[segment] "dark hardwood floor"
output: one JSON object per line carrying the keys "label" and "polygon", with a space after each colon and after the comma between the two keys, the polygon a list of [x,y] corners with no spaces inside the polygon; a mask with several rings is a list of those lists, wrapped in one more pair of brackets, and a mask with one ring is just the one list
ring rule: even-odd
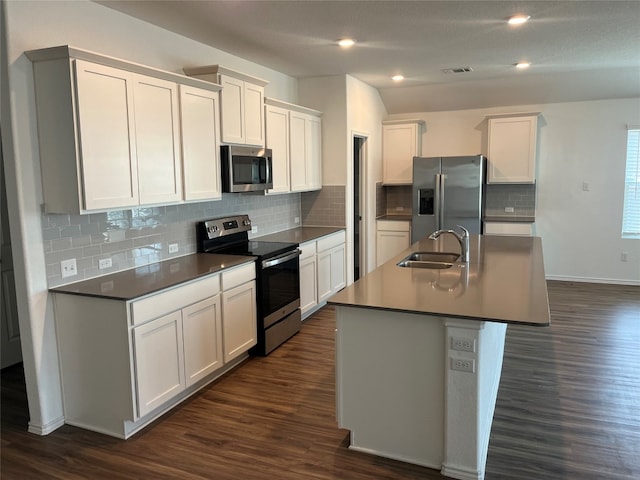
{"label": "dark hardwood floor", "polygon": [[[307,321],[299,334],[266,358],[254,358],[179,406],[126,442],[66,425],[44,438],[26,432],[28,417],[22,365],[2,370],[1,479],[159,479],[163,478],[233,480],[292,479],[442,479],[440,472],[348,450],[348,431],[338,429],[334,416],[334,311],[326,307]],[[640,288],[635,287],[558,282],[548,282],[553,325],[549,328],[508,327],[502,378],[490,441],[486,479],[640,479]]]}

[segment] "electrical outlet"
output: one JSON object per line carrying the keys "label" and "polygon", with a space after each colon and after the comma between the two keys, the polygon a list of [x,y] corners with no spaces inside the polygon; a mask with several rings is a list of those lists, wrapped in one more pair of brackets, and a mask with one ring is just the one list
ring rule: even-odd
{"label": "electrical outlet", "polygon": [[402,206],[398,206],[394,208],[396,209],[394,210],[399,211],[404,211],[404,207]]}
{"label": "electrical outlet", "polygon": [[61,272],[62,278],[64,278],[77,275],[77,267],[76,258],[68,259],[60,262],[61,268]]}
{"label": "electrical outlet", "polygon": [[514,207],[505,207],[504,210],[505,213],[514,213]]}
{"label": "electrical outlet", "polygon": [[458,359],[450,358],[451,369],[454,370],[471,373],[475,373],[475,359]]}
{"label": "electrical outlet", "polygon": [[252,234],[256,234],[258,231],[258,227],[254,225],[253,227],[252,225],[251,232]]}
{"label": "electrical outlet", "polygon": [[177,253],[179,250],[179,244],[177,243],[176,243],[169,244],[168,249],[168,250],[170,254],[175,253]]}
{"label": "electrical outlet", "polygon": [[621,255],[620,258],[621,262],[627,262],[628,260],[628,252],[624,251],[620,253],[622,254]]}
{"label": "electrical outlet", "polygon": [[582,185],[582,190],[585,191],[589,191],[589,183],[587,182],[583,182]]}
{"label": "electrical outlet", "polygon": [[112,267],[112,260],[111,258],[108,258],[104,259],[100,259],[99,262],[99,269],[104,269]]}
{"label": "electrical outlet", "polygon": [[458,351],[475,352],[475,339],[471,339],[451,337],[451,349]]}
{"label": "electrical outlet", "polygon": [[294,216],[294,222],[295,224],[299,224],[300,222],[300,218],[296,216],[295,218]]}

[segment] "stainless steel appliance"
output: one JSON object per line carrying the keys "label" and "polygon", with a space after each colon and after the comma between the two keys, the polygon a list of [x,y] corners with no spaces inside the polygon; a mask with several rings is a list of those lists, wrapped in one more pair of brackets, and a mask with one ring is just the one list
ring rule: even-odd
{"label": "stainless steel appliance", "polygon": [[251,229],[251,221],[246,214],[198,222],[196,225],[198,252],[256,256],[256,287],[258,344],[249,351],[254,355],[266,355],[283,343],[300,330],[301,324],[300,299],[299,248],[297,243],[253,241],[248,239],[248,233]]}
{"label": "stainless steel appliance", "polygon": [[272,149],[257,147],[235,146],[223,145],[221,148],[221,158],[222,186],[223,192],[240,192],[261,191],[273,188],[272,165]]}
{"label": "stainless steel appliance", "polygon": [[485,158],[481,155],[473,156],[447,157],[413,157],[413,206],[411,231],[413,243],[440,229],[455,229],[458,224],[473,234],[480,234],[482,230],[481,216],[483,208],[484,192]]}

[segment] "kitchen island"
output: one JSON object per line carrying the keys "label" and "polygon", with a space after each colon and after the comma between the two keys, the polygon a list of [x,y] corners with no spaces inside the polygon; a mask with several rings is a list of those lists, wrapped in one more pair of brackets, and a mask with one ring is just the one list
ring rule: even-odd
{"label": "kitchen island", "polygon": [[423,239],[331,298],[329,303],[335,305],[337,322],[336,351],[337,414],[339,426],[350,430],[350,448],[441,470],[443,475],[461,479],[483,479],[490,432],[500,378],[507,324],[549,326],[549,310],[543,262],[541,239],[537,237],[471,236],[469,262],[442,269],[432,269],[400,267],[396,264],[414,251],[459,252],[461,247],[453,236],[445,235],[436,240]]}

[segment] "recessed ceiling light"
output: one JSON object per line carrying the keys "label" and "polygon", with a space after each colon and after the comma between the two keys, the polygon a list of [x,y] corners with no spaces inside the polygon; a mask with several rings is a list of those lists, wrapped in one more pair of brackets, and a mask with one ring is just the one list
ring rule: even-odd
{"label": "recessed ceiling light", "polygon": [[337,41],[338,45],[343,48],[347,48],[351,47],[355,44],[355,40],[350,38],[344,38]]}
{"label": "recessed ceiling light", "polygon": [[391,77],[392,80],[398,82],[404,80],[404,76],[399,74]]}
{"label": "recessed ceiling light", "polygon": [[508,24],[513,25],[520,25],[526,23],[530,19],[529,15],[522,14],[518,14],[513,16],[508,19]]}
{"label": "recessed ceiling light", "polygon": [[513,65],[519,69],[525,69],[530,67],[532,63],[528,62],[519,62]]}

